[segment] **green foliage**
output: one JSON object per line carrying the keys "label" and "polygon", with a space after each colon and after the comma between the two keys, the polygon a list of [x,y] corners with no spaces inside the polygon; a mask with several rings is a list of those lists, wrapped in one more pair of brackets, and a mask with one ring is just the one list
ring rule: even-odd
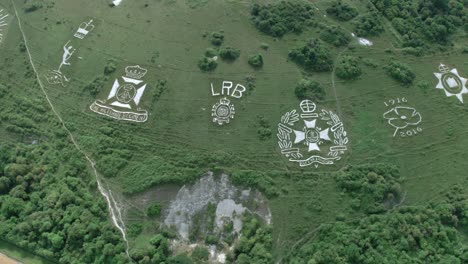
{"label": "green foliage", "polygon": [[468,249],[463,243],[460,234],[457,230],[461,222],[466,222],[468,214],[467,197],[462,197],[457,194],[451,194],[452,198],[437,205],[404,207],[384,214],[362,217],[349,223],[341,222],[321,225],[311,241],[307,242],[298,250],[292,251],[292,256],[285,262],[298,264],[315,263],[425,263],[468,263]]}
{"label": "green foliage", "polygon": [[311,5],[307,3],[298,1],[281,1],[277,3],[264,5],[254,4],[251,12],[252,18],[257,29],[273,37],[281,37],[288,32],[301,33],[307,26],[311,24],[313,14]]}
{"label": "green foliage", "polygon": [[236,60],[240,55],[240,50],[228,46],[226,47],[222,47],[219,52],[219,56],[223,59],[225,60],[232,61]]}
{"label": "green foliage", "polygon": [[359,66],[359,60],[356,58],[352,56],[343,56],[336,67],[336,74],[339,78],[347,80],[350,80],[358,78],[362,73],[362,71],[360,67]]}
{"label": "green foliage", "polygon": [[143,228],[142,224],[136,223],[132,224],[127,228],[128,235],[131,237],[136,237],[142,233],[143,229]]}
{"label": "green foliage", "polygon": [[271,127],[268,121],[269,120],[266,120],[264,116],[260,115],[261,116],[257,116],[258,124],[257,134],[259,138],[259,139],[263,141],[271,138],[272,132]]}
{"label": "green foliage", "polygon": [[256,54],[249,56],[248,61],[249,65],[250,65],[255,68],[259,68],[263,66],[263,56],[260,54]]}
{"label": "green foliage", "polygon": [[193,262],[188,256],[184,254],[182,254],[172,257],[171,257],[167,260],[167,264],[192,264]]}
{"label": "green foliage", "polygon": [[205,52],[205,56],[211,58],[212,58],[218,55],[218,51],[214,48],[210,48],[212,47],[208,48],[207,48]]}
{"label": "green foliage", "polygon": [[273,263],[274,261],[271,252],[273,247],[272,242],[272,231],[271,227],[262,225],[260,221],[252,216],[247,214],[243,219],[243,225],[240,238],[234,248],[234,256],[236,260],[236,263]]}
{"label": "green foliage", "polygon": [[114,153],[113,155],[107,155],[100,159],[97,163],[97,167],[100,173],[104,176],[109,178],[114,177],[119,173],[119,171],[127,165],[127,160],[122,158],[118,156]]}
{"label": "green foliage", "polygon": [[230,177],[233,183],[239,185],[243,185],[256,188],[263,192],[266,196],[270,197],[274,197],[278,195],[279,191],[271,177],[265,173],[261,172],[256,172],[249,170],[238,170],[240,171],[233,172]]}
{"label": "green foliage", "polygon": [[323,42],[317,39],[312,39],[307,42],[301,47],[296,48],[289,52],[289,58],[296,63],[304,67],[308,70],[319,72],[328,71],[332,70],[333,62],[332,57],[330,51]]}
{"label": "green foliage", "polygon": [[385,66],[385,68],[388,74],[393,78],[401,83],[405,85],[410,85],[416,77],[412,69],[406,64],[399,62],[395,61],[391,61],[390,63]]}
{"label": "green foliage", "polygon": [[267,43],[261,43],[260,48],[264,50],[268,50],[269,48],[269,44]]}
{"label": "green foliage", "polygon": [[105,75],[109,75],[115,72],[116,70],[116,68],[115,61],[111,61],[113,60],[109,61],[108,61],[104,69],[104,73]]}
{"label": "green foliage", "polygon": [[367,13],[362,15],[358,17],[358,19],[354,22],[355,28],[355,30],[358,36],[370,37],[371,36],[376,36],[383,32],[384,30],[382,19],[378,13],[376,12],[369,12]]}
{"label": "green foliage", "polygon": [[315,101],[319,101],[324,99],[325,95],[325,90],[320,83],[317,82],[309,79],[303,79],[298,82],[298,83],[295,88],[295,94],[297,98],[301,100],[308,99]]}
{"label": "green foliage", "polygon": [[207,248],[202,246],[197,246],[193,251],[191,256],[192,258],[193,259],[197,261],[207,261],[209,257],[209,252]]}
{"label": "green foliage", "polygon": [[24,11],[27,13],[33,12],[38,10],[43,7],[43,5],[40,1],[34,0],[29,0],[24,7]]}
{"label": "green foliage", "polygon": [[200,69],[201,70],[206,72],[211,71],[212,71],[216,68],[218,64],[216,60],[217,59],[206,57],[202,57],[198,62],[198,66]]}
{"label": "green foliage", "polygon": [[[95,179],[88,173],[84,158],[66,140],[47,135],[51,142],[62,142],[62,144],[44,143],[29,145],[18,143],[14,145],[0,145],[2,152],[0,156],[0,176],[1,182],[7,183],[2,189],[0,196],[0,238],[20,246],[32,252],[50,259],[55,259],[61,263],[125,263],[127,260],[124,253],[125,247],[119,233],[108,221],[106,204],[96,193],[89,190],[89,183]],[[2,151],[8,148],[15,151]]]}
{"label": "green foliage", "polygon": [[385,16],[389,19],[396,30],[403,36],[404,46],[415,47],[427,46],[426,41],[441,44],[446,44],[449,40],[450,35],[454,33],[459,28],[467,24],[468,18],[467,13],[468,11],[466,1],[462,0],[454,0],[450,1],[446,0],[403,0],[397,1],[371,0],[375,7]]}
{"label": "green foliage", "polygon": [[98,76],[100,77],[96,77],[92,82],[88,84],[84,87],[84,91],[89,93],[90,95],[94,97],[98,95],[101,89],[104,85],[104,84],[108,79],[108,77],[106,76]]}
{"label": "green foliage", "polygon": [[337,47],[345,46],[351,41],[351,37],[349,33],[348,33],[340,27],[336,26],[332,26],[330,27],[326,27],[321,31],[320,38],[325,41]]}
{"label": "green foliage", "polygon": [[149,205],[146,210],[148,216],[153,217],[158,217],[160,216],[162,207],[161,206],[159,203],[154,203],[150,205]]}
{"label": "green foliage", "polygon": [[357,9],[342,1],[343,0],[338,0],[333,2],[332,2],[331,6],[326,9],[327,14],[337,18],[338,20],[343,21],[348,21],[352,19],[358,15],[358,13]]}
{"label": "green foliage", "polygon": [[216,46],[220,46],[224,41],[224,34],[221,32],[213,32],[211,35],[211,43]]}
{"label": "green foliage", "polygon": [[399,171],[395,166],[386,164],[374,164],[370,165],[351,166],[336,175],[335,179],[339,187],[353,198],[353,208],[363,210],[367,213],[378,213],[390,208],[398,202],[402,193],[400,184],[401,182]]}

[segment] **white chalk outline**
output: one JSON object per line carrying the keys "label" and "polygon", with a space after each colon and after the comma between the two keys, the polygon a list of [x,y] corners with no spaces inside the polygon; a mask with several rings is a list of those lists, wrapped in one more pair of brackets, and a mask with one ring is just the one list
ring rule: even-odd
{"label": "white chalk outline", "polygon": [[[456,96],[458,100],[462,103],[464,103],[463,98],[463,94],[467,94],[468,93],[468,89],[466,88],[467,80],[467,79],[460,76],[457,69],[454,69],[456,68],[450,70],[447,66],[441,63],[440,62],[439,69],[440,73],[434,73],[434,74],[438,80],[439,81],[435,88],[444,90],[445,93],[447,97],[449,97]],[[448,90],[448,88],[444,85],[448,82],[447,81],[446,79],[450,79],[455,81],[460,91],[456,93],[454,93]]]}

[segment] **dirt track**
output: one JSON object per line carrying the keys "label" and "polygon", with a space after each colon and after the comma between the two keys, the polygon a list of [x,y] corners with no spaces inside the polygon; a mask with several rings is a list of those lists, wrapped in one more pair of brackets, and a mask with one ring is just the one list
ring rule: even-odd
{"label": "dirt track", "polygon": [[4,256],[1,252],[0,254],[0,264],[20,264],[20,262],[18,262],[15,260],[10,258],[5,255]]}

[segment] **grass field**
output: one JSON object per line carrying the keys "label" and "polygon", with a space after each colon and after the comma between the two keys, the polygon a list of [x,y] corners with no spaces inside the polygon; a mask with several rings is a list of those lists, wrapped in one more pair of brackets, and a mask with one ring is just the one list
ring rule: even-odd
{"label": "grass field", "polygon": [[[337,187],[331,174],[348,165],[385,162],[398,165],[404,178],[405,206],[435,202],[444,190],[467,179],[464,159],[468,152],[467,108],[454,97],[445,97],[443,91],[434,88],[438,81],[433,74],[441,63],[457,69],[462,76],[468,76],[468,56],[459,49],[420,57],[406,55],[394,47],[398,42],[391,28],[373,41],[374,46],[333,49],[334,61],[347,54],[371,60],[378,66],[363,66],[363,75],[356,81],[342,81],[329,73],[307,73],[287,59],[289,50],[301,44],[305,40],[319,35],[314,27],[300,35],[290,34],[278,40],[258,32],[251,22],[249,11],[251,1],[197,1],[193,0],[125,1],[117,8],[109,8],[104,1],[83,0],[79,1],[56,1],[54,5],[29,13],[20,12],[34,62],[42,74],[57,67],[61,59],[63,45],[70,39],[80,23],[95,17],[96,28],[83,40],[74,39],[77,51],[65,71],[71,80],[67,87],[46,84],[46,90],[53,104],[85,152],[98,161],[107,155],[118,153],[128,162],[108,182],[123,200],[156,184],[169,183],[171,177],[196,179],[215,165],[229,172],[249,169],[269,174],[281,195],[270,200],[274,228],[275,254],[281,256],[304,235],[304,230],[313,230],[321,224],[335,221],[338,214],[344,214],[347,219],[357,219],[363,214],[350,209],[350,203]],[[326,98],[316,104],[339,114],[349,135],[348,151],[337,165],[301,168],[281,155],[275,135],[278,122],[284,113],[298,106],[299,101],[294,94],[294,86],[304,75],[323,84],[326,89]],[[89,106],[97,99],[106,98],[114,79],[122,75],[126,66],[137,64],[149,70],[144,79],[149,85],[139,106],[149,112],[148,122],[139,124],[112,120],[90,111]],[[237,117],[228,125],[222,127],[211,122],[211,106],[220,99],[211,95],[210,83],[219,88],[223,80],[244,84],[248,75],[256,76],[255,90],[240,99],[234,99]],[[411,137],[392,137],[394,131],[382,116],[388,109],[383,102],[403,97],[422,115],[421,132]],[[221,62],[213,73],[203,73],[197,66],[197,61],[211,45],[204,32],[224,31],[225,44],[242,50],[240,58],[232,63]],[[393,58],[410,65],[417,75],[413,86],[405,87],[390,78],[383,68]],[[14,60],[22,37],[13,21],[1,50],[5,60]],[[96,98],[84,90],[84,86],[101,76],[108,61],[115,61],[117,71],[105,82]],[[17,93],[27,98],[42,97],[41,92],[18,74],[13,74],[8,80]],[[270,124],[273,134],[268,140],[261,140],[257,137],[258,115],[262,115]],[[262,53],[265,63],[261,69],[256,70],[247,65],[248,55]],[[158,99],[154,97],[157,80],[166,80],[168,89]],[[352,25],[324,17],[320,21],[326,24],[339,24],[351,32]],[[327,1],[310,1],[321,10],[314,11],[316,17],[323,16],[322,10],[327,6]],[[150,235],[146,233],[131,243],[141,246]],[[418,82],[429,82],[428,90],[417,87]],[[131,211],[130,218],[134,221],[139,212]],[[155,172],[161,172],[166,180],[160,181]],[[261,43],[269,43],[268,51],[261,49]],[[5,0],[0,2],[12,11],[12,6]],[[145,219],[148,229],[152,231],[151,220]],[[466,34],[454,36],[466,42]],[[14,64],[19,68],[26,66],[21,61]],[[363,11],[364,3],[355,3]]]}

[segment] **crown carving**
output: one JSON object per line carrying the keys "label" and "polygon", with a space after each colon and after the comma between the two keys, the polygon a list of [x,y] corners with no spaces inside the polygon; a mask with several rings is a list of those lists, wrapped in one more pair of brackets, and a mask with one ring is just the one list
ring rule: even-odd
{"label": "crown carving", "polygon": [[439,71],[442,73],[448,73],[450,71],[449,67],[448,67],[444,64],[441,63],[439,67]]}
{"label": "crown carving", "polygon": [[309,100],[304,100],[300,103],[300,107],[303,113],[311,113],[315,111],[316,107],[315,103]]}
{"label": "crown carving", "polygon": [[125,68],[126,76],[132,78],[136,79],[140,79],[144,77],[146,75],[147,71],[147,70],[143,68],[138,65],[134,66],[128,66]]}

